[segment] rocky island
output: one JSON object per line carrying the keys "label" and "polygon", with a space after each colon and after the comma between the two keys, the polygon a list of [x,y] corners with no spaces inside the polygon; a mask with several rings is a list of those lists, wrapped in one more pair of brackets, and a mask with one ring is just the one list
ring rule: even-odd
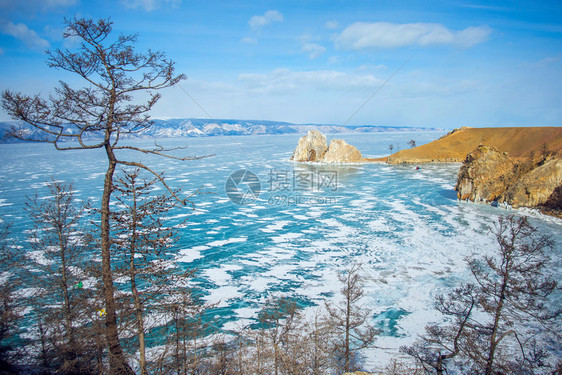
{"label": "rocky island", "polygon": [[307,134],[300,138],[297,146],[292,155],[290,160],[301,162],[313,162],[336,163],[353,163],[362,162],[365,160],[358,149],[341,139],[333,139],[328,145],[326,135],[316,130],[309,130]]}

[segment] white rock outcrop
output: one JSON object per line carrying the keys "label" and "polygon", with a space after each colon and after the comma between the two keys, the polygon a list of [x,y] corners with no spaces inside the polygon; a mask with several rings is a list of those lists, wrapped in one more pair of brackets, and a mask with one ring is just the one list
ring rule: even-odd
{"label": "white rock outcrop", "polygon": [[291,157],[291,160],[301,162],[320,161],[324,156],[328,149],[326,136],[317,130],[309,130],[307,135],[300,138],[298,144]]}
{"label": "white rock outcrop", "polygon": [[327,151],[322,161],[328,163],[351,163],[360,162],[362,158],[361,152],[355,147],[340,139],[333,139],[330,143]]}
{"label": "white rock outcrop", "polygon": [[326,136],[317,130],[310,130],[307,135],[300,138],[298,144],[291,157],[291,160],[301,162],[314,162],[337,163],[352,163],[361,162],[363,158],[360,151],[355,147],[340,139],[333,139],[328,146]]}

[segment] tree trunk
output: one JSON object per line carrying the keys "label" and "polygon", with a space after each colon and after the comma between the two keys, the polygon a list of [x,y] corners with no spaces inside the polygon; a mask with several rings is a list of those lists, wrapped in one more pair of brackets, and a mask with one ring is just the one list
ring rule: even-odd
{"label": "tree trunk", "polygon": [[[139,341],[140,364],[141,375],[147,375],[146,364],[145,344],[144,327],[142,313],[141,309],[137,307],[137,318],[139,326],[139,331],[138,335]],[[139,305],[136,300],[134,305]]]}
{"label": "tree trunk", "polygon": [[109,136],[106,134],[106,145],[105,147],[109,162],[108,168],[105,177],[101,208],[101,240],[102,262],[102,273],[103,291],[106,307],[106,317],[105,321],[106,329],[106,338],[109,350],[110,364],[110,374],[115,375],[133,375],[134,373],[126,361],[119,340],[117,323],[116,306],[114,296],[114,289],[111,265],[110,240],[110,198],[113,188],[113,176],[116,165],[116,159],[109,143]]}
{"label": "tree trunk", "polygon": [[496,341],[496,336],[498,332],[504,302],[506,294],[506,290],[509,282],[509,275],[508,271],[510,266],[510,260],[508,259],[502,264],[505,264],[505,269],[502,282],[498,304],[496,308],[493,327],[492,332],[490,339],[490,347],[486,363],[485,374],[490,375],[493,373],[493,365],[495,354],[495,352],[501,338]]}
{"label": "tree trunk", "polygon": [[174,310],[175,330],[175,355],[176,363],[177,375],[181,375],[182,367],[182,361],[180,357],[180,338],[179,313],[177,308],[175,306]]}
{"label": "tree trunk", "polygon": [[351,307],[351,303],[350,299],[351,299],[349,288],[349,274],[348,276],[348,292],[346,296],[346,315],[345,320],[346,318],[345,329],[345,351],[344,355],[345,357],[344,368],[345,372],[350,372],[350,323]]}
{"label": "tree trunk", "polygon": [[40,335],[41,349],[41,363],[44,370],[48,370],[48,360],[46,344],[47,341],[41,317],[39,317],[38,323],[38,327]]}
{"label": "tree trunk", "polygon": [[256,359],[257,373],[258,375],[262,375],[262,340],[262,332],[260,332],[256,338]]}
{"label": "tree trunk", "polygon": [[[144,327],[143,312],[142,305],[136,284],[135,276],[131,276],[131,287],[133,295],[137,321],[138,327],[139,351],[140,356],[139,361],[141,375],[147,375],[146,364],[146,357],[145,342]],[[135,254],[131,254],[131,258],[133,258]],[[134,273],[134,268],[132,270]]]}
{"label": "tree trunk", "polygon": [[69,288],[68,281],[67,273],[66,250],[65,239],[62,233],[62,228],[57,228],[58,232],[59,242],[59,247],[61,259],[61,279],[63,292],[64,304],[64,310],[66,337],[67,341],[68,349],[72,349],[73,343],[73,337],[72,316],[70,298],[68,288]]}
{"label": "tree trunk", "polygon": [[[194,341],[193,339],[194,344],[194,348],[193,365],[193,373],[196,373],[198,364],[198,352],[197,354],[198,349],[197,336],[197,332],[195,332],[194,337]],[[187,358],[187,349],[185,344],[184,347],[184,354]]]}
{"label": "tree trunk", "polygon": [[143,309],[136,283],[136,268],[135,261],[137,238],[138,217],[137,206],[137,189],[133,180],[132,189],[133,206],[131,212],[132,220],[131,227],[132,225],[132,230],[130,246],[130,266],[129,266],[131,286],[131,290],[133,297],[138,328],[139,350],[139,363],[141,375],[147,375],[146,364],[146,360],[145,339],[144,330]]}
{"label": "tree trunk", "polygon": [[435,369],[436,369],[436,373],[439,375],[443,375],[443,358],[444,360],[443,354],[442,356],[439,352],[437,365]]}

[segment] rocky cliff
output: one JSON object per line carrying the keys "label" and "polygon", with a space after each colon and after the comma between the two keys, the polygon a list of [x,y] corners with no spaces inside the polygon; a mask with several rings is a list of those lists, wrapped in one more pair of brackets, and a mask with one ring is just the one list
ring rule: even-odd
{"label": "rocky cliff", "polygon": [[505,153],[500,152],[496,149],[480,145],[472,152],[467,155],[465,160],[459,170],[457,182],[455,189],[458,193],[458,198],[462,200],[468,200],[478,202],[489,202],[497,200],[506,189],[510,182],[506,177],[513,169],[515,162]]}
{"label": "rocky cliff", "polygon": [[467,155],[459,171],[456,188],[458,199],[479,202],[492,202],[505,203],[513,207],[532,207],[547,206],[553,209],[560,205],[560,198],[562,187],[562,159],[553,155],[546,155],[521,161],[516,160],[505,152],[500,152],[495,148],[481,145]]}
{"label": "rocky cliff", "polygon": [[296,148],[291,156],[291,160],[301,162],[314,162],[337,163],[354,163],[363,161],[361,153],[357,148],[340,139],[333,139],[328,146],[326,136],[317,130],[309,130],[307,135],[300,138]]}

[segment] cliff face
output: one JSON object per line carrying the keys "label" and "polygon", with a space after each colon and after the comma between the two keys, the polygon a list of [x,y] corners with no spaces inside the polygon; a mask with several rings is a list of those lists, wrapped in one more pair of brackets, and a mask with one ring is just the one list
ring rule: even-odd
{"label": "cliff face", "polygon": [[559,202],[556,194],[560,192],[562,184],[562,159],[550,156],[532,160],[517,162],[506,153],[500,152],[494,148],[481,145],[467,155],[459,171],[457,183],[455,189],[460,200],[469,200],[477,202],[494,202],[505,203],[515,207],[535,207],[547,204],[555,207]]}
{"label": "cliff face", "polygon": [[307,135],[300,138],[298,144],[291,157],[291,160],[302,162],[315,162],[338,163],[351,163],[363,161],[360,151],[355,147],[340,139],[333,139],[328,146],[327,139],[325,135],[316,130],[310,130]]}
{"label": "cliff face", "polygon": [[552,159],[544,162],[544,164],[538,166],[523,176],[507,189],[505,193],[501,196],[501,201],[509,204],[515,207],[534,207],[544,205],[556,192],[562,185],[562,159]]}
{"label": "cliff face", "polygon": [[465,160],[458,173],[457,183],[455,189],[458,193],[458,198],[462,200],[469,200],[477,202],[484,201],[495,201],[506,189],[509,182],[506,177],[512,170],[515,164],[505,153],[501,153],[494,148],[489,148],[481,145],[472,152],[467,155]]}

